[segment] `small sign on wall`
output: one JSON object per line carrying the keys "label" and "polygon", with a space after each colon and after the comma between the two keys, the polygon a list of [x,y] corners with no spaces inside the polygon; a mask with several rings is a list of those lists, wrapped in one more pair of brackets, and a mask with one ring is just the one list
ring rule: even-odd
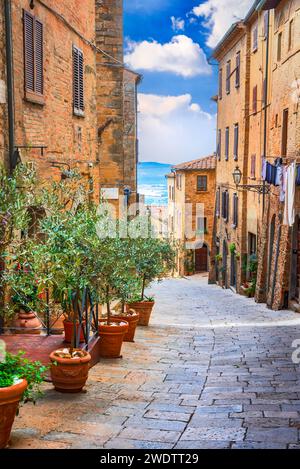
{"label": "small sign on wall", "polygon": [[100,194],[101,192],[101,197],[106,200],[118,200],[119,198],[119,189],[117,188],[101,188]]}
{"label": "small sign on wall", "polygon": [[0,104],[6,104],[6,85],[4,81],[2,80],[0,80]]}

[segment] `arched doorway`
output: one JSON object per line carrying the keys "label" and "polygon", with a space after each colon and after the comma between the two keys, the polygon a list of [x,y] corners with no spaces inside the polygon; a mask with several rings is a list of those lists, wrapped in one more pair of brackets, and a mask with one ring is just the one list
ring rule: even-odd
{"label": "arched doorway", "polygon": [[208,272],[208,247],[204,243],[203,247],[195,250],[195,272],[197,273],[204,272]]}
{"label": "arched doorway", "polygon": [[223,244],[223,250],[222,255],[223,263],[222,268],[223,284],[226,289],[228,287],[227,278],[227,262],[228,250],[226,241],[224,239]]}
{"label": "arched doorway", "polygon": [[295,300],[300,303],[300,217],[297,215],[295,220],[292,237],[292,241],[291,264],[291,271],[290,292],[290,300]]}
{"label": "arched doorway", "polygon": [[269,237],[269,245],[268,249],[269,253],[268,258],[268,267],[267,286],[267,294],[268,294],[270,286],[273,257],[273,253],[275,236],[275,234],[276,216],[274,215],[271,222]]}

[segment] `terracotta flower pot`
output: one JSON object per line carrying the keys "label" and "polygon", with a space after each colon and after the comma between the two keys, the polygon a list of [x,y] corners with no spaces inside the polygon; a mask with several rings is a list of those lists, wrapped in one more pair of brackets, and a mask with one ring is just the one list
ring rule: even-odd
{"label": "terracotta flower pot", "polygon": [[[70,343],[72,342],[73,330],[73,322],[70,320],[65,319],[63,322],[65,335],[65,341],[66,343]],[[84,334],[82,327],[79,323],[77,323],[76,328],[77,329],[76,333],[78,334],[80,327],[80,343],[82,343],[85,341]],[[85,321],[83,321],[83,325],[85,325]]]}
{"label": "terracotta flower pot", "polygon": [[62,358],[57,356],[55,351],[50,354],[51,368],[51,376],[53,384],[56,390],[63,393],[77,393],[81,392],[87,381],[89,368],[89,363],[91,360],[91,356],[88,352],[84,352],[85,355],[81,358]]}
{"label": "terracotta flower pot", "polygon": [[131,303],[127,306],[127,310],[132,309],[136,311],[140,316],[139,320],[138,325],[143,326],[148,326],[149,324],[151,314],[155,303],[153,302],[148,301],[144,301],[142,302],[137,302]]}
{"label": "terracotta flower pot", "polygon": [[98,329],[100,337],[99,348],[100,346],[100,356],[104,358],[121,358],[121,350],[124,337],[128,331],[129,326],[128,322],[124,321],[114,320],[114,322],[109,325],[105,322],[99,322],[99,325]]}
{"label": "terracotta flower pot", "polygon": [[134,340],[137,324],[138,326],[139,317],[139,313],[133,310],[120,314],[114,315],[113,318],[115,320],[128,322],[129,328],[128,326],[128,331],[125,335],[123,340],[125,341],[123,342],[134,342]]}
{"label": "terracotta flower pot", "polygon": [[9,441],[11,431],[12,427],[16,414],[20,400],[28,385],[26,380],[24,380],[18,384],[8,387],[4,388],[0,388],[0,450],[6,447]]}
{"label": "terracotta flower pot", "polygon": [[19,334],[41,334],[42,324],[40,320],[34,312],[26,313],[25,311],[21,310],[18,314],[16,320],[15,318],[14,326],[17,328],[16,333]]}

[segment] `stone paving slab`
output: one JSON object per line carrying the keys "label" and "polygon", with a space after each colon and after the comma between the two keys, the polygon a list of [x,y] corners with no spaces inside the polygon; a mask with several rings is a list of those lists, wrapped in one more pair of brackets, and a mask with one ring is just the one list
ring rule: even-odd
{"label": "stone paving slab", "polygon": [[275,312],[244,297],[208,284],[205,276],[195,276],[188,279],[169,279],[154,286],[149,293],[156,295],[156,305],[149,328],[138,328],[136,342],[123,344],[123,359],[102,361],[90,371],[86,392],[78,395],[66,395],[55,392],[49,383],[44,385],[45,395],[35,406],[28,404],[21,408],[20,415],[16,418],[11,441],[11,448],[52,448],[73,449],[77,448],[160,449],[221,449],[300,448],[300,366],[292,363],[292,341],[300,338],[300,316],[290,311]]}

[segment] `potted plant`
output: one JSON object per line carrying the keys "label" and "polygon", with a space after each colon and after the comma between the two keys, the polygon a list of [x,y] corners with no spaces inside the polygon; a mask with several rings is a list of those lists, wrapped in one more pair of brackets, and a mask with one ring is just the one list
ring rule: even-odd
{"label": "potted plant", "polygon": [[140,292],[138,296],[134,298],[132,298],[127,307],[127,309],[132,309],[136,311],[140,314],[139,325],[144,326],[148,326],[154,305],[154,299],[146,296],[145,292],[146,288],[156,279],[161,279],[174,268],[175,250],[168,239],[160,239],[150,237],[146,238],[139,238],[133,243],[132,256],[135,263],[135,267],[140,286]]}
{"label": "potted plant", "polygon": [[19,407],[20,403],[25,403],[29,401],[34,401],[41,393],[39,387],[43,380],[47,367],[42,366],[39,362],[33,362],[26,359],[23,353],[16,355],[12,355],[7,353],[3,361],[0,361],[0,449],[5,448],[8,444],[13,423]]}

